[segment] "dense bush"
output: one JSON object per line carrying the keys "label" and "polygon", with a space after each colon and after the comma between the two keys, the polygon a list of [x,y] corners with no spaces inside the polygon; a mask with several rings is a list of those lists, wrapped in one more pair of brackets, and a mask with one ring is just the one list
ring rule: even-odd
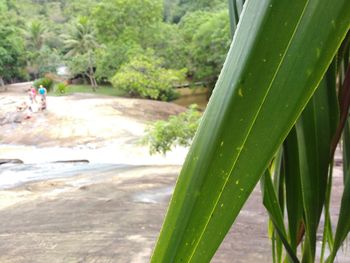
{"label": "dense bush", "polygon": [[169,101],[175,99],[177,95],[173,87],[178,84],[184,81],[186,70],[176,70],[166,69],[162,67],[162,60],[151,55],[139,55],[132,58],[128,63],[124,64],[111,80],[113,86],[126,91],[133,96],[158,100]]}
{"label": "dense bush", "polygon": [[56,93],[61,94],[65,94],[67,90],[67,85],[64,83],[58,83],[55,88]]}
{"label": "dense bush", "polygon": [[183,17],[179,26],[187,45],[188,62],[187,67],[189,71],[189,75],[196,81],[208,81],[209,86],[213,86],[220,72],[222,67],[231,42],[229,24],[229,17],[226,10],[216,12],[206,11],[200,11],[189,13]]}
{"label": "dense bush", "polygon": [[146,134],[143,139],[143,143],[149,145],[150,153],[152,154],[156,153],[160,153],[164,154],[169,151],[170,151],[173,146],[178,145],[185,146],[189,146],[196,131],[200,122],[201,114],[197,108],[196,104],[190,106],[188,110],[176,116],[170,116],[167,121],[158,121],[153,124],[146,129]]}
{"label": "dense bush", "polygon": [[34,81],[33,85],[38,89],[40,86],[41,85],[46,88],[49,93],[53,87],[54,82],[51,78],[43,77],[45,78],[41,78]]}

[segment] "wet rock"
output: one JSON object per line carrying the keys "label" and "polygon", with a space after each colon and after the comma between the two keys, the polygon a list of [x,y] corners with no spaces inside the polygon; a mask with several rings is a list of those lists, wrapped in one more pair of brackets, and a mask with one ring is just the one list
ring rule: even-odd
{"label": "wet rock", "polygon": [[0,165],[9,163],[14,164],[23,164],[23,161],[19,159],[0,159]]}
{"label": "wet rock", "polygon": [[4,117],[0,117],[0,125],[10,124],[17,123],[21,123],[24,119],[24,113],[22,112],[9,112],[11,113],[6,113]]}
{"label": "wet rock", "polygon": [[89,160],[83,159],[81,160],[66,160],[56,161],[53,163],[89,163]]}

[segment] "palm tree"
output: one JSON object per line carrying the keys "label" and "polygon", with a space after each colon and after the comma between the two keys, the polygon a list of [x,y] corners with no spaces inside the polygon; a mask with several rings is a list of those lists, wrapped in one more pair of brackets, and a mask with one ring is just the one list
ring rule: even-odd
{"label": "palm tree", "polygon": [[85,73],[90,80],[91,85],[94,91],[96,90],[97,84],[94,74],[94,53],[96,48],[99,47],[95,36],[95,32],[93,28],[86,17],[84,17],[79,19],[70,29],[67,34],[63,35],[65,48],[69,51],[66,53],[66,57],[77,56],[82,55],[87,56],[87,69]]}
{"label": "palm tree", "polygon": [[[302,247],[301,262],[314,262],[316,257],[316,235],[323,210],[325,221],[320,260],[324,261],[326,245],[330,252],[326,262],[333,262],[338,250],[350,230],[350,123],[348,117],[350,98],[350,69],[349,65],[350,41],[350,2],[346,0],[329,1],[325,0],[247,0],[245,5],[226,60],[209,104],[205,112],[181,172],[157,243],[152,258],[152,262],[209,262],[261,177],[264,203],[270,217],[274,234],[274,262],[295,262],[299,262],[298,247]],[[343,131],[344,191],[335,235],[333,235],[329,210],[334,152]],[[243,0],[229,0],[231,9],[235,15],[232,20],[237,22],[237,14]],[[282,255],[282,246],[286,249]]]}
{"label": "palm tree", "polygon": [[37,78],[39,73],[39,66],[40,62],[39,59],[41,51],[45,43],[45,42],[47,35],[47,31],[46,27],[39,21],[35,20],[28,24],[28,25],[23,33],[26,41],[28,63],[27,68],[28,66],[28,71],[34,74],[35,78]]}
{"label": "palm tree", "polygon": [[39,21],[34,20],[28,25],[24,34],[26,41],[27,47],[31,49],[32,50],[39,50],[43,47],[45,40],[47,32],[47,30],[43,24]]}

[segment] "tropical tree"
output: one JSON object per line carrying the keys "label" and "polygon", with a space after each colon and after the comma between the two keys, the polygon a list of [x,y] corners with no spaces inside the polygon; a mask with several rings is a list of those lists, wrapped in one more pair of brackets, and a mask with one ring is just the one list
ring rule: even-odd
{"label": "tropical tree", "polygon": [[162,0],[103,0],[94,8],[93,16],[94,24],[97,30],[98,39],[106,43],[117,40],[124,34],[128,35],[128,39],[132,39],[138,42],[142,42],[142,38],[147,37],[146,29],[153,24],[161,20],[162,16]]}
{"label": "tropical tree", "polygon": [[[325,247],[328,246],[330,252],[326,261],[333,262],[339,248],[350,230],[350,212],[348,205],[350,198],[349,162],[350,158],[350,129],[347,121],[350,101],[350,70],[349,66],[350,18],[350,1],[340,0],[331,3],[325,0],[297,0],[292,2],[283,0],[247,0],[238,26],[232,24],[232,32],[237,28],[223,68],[181,172],[151,262],[209,262],[239,213],[243,205],[261,177],[265,206],[270,216],[273,232],[274,262],[300,262],[314,262],[318,256],[323,263],[325,256]],[[329,211],[333,156],[343,130],[344,189],[336,232],[333,236]],[[323,210],[325,218],[323,241],[320,255],[316,255],[316,235]],[[230,0],[232,22],[237,21],[239,7],[243,6],[243,0]]]}
{"label": "tropical tree", "polygon": [[190,73],[194,80],[201,80],[207,82],[209,87],[213,87],[221,70],[224,61],[231,42],[229,22],[229,17],[226,10],[222,10],[217,12],[199,11],[190,13],[183,17],[180,23],[180,28],[184,35],[184,38],[187,42],[188,46],[187,50],[188,54],[187,68],[188,66]]}
{"label": "tropical tree", "polygon": [[20,77],[24,77],[23,70],[25,64],[24,55],[25,53],[23,40],[19,37],[20,33],[19,29],[13,26],[7,24],[0,21],[0,86],[3,86],[5,82],[9,82]]}
{"label": "tropical tree", "polygon": [[87,62],[85,65],[87,70],[81,72],[89,78],[93,91],[96,91],[97,83],[95,77],[95,71],[94,67],[95,63],[95,52],[99,45],[97,41],[95,36],[95,32],[93,28],[86,17],[82,17],[71,27],[67,34],[63,35],[65,47],[67,51],[65,56],[68,58],[80,57],[76,60],[82,61],[83,60]]}
{"label": "tropical tree", "polygon": [[224,5],[226,8],[226,0],[177,0],[173,1],[169,1],[172,3],[167,3],[167,7],[171,10],[167,10],[168,17],[166,18],[169,20],[177,23],[177,22],[181,21],[182,17],[186,15],[186,14],[194,11],[205,10],[221,9]]}
{"label": "tropical tree", "polygon": [[67,1],[65,0],[61,0],[61,7],[63,10],[64,15],[69,19],[73,19],[78,16],[83,16],[87,17],[91,16],[95,6],[99,1],[97,0],[84,0],[86,1],[74,0]]}
{"label": "tropical tree", "polygon": [[38,20],[32,20],[26,27],[23,31],[25,41],[27,50],[27,69],[29,73],[34,75],[35,79],[39,77],[40,68],[41,64],[40,58],[41,52],[45,44],[46,37],[48,32],[46,28],[42,22]]}
{"label": "tropical tree", "polygon": [[43,46],[44,44],[47,31],[46,27],[44,25],[41,21],[36,20],[32,21],[31,21],[24,32],[25,40],[26,38],[26,43],[27,47],[33,50],[40,50]]}
{"label": "tropical tree", "polygon": [[128,63],[123,64],[119,71],[115,74],[111,80],[113,86],[126,91],[133,96],[138,96],[151,99],[167,101],[175,99],[177,95],[174,86],[179,84],[184,81],[186,69],[180,70],[174,70],[165,68],[162,66],[163,60],[155,56],[153,50],[148,50],[143,54],[139,54],[132,57]]}

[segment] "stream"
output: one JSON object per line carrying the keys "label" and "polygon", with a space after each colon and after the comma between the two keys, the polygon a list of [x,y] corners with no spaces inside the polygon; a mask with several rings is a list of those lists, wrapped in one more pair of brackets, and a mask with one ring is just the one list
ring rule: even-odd
{"label": "stream", "polygon": [[[136,151],[131,144],[121,145],[117,143],[111,143],[110,145],[99,148],[87,145],[72,148],[60,147],[42,147],[8,144],[0,144],[0,159],[19,159],[25,163],[21,164],[11,164],[11,163],[0,165],[0,189],[8,189],[20,186],[28,182],[41,181],[51,179],[77,176],[82,174],[87,175],[88,181],[94,181],[103,179],[100,175],[110,171],[116,171],[119,169],[130,168],[141,165],[181,165],[187,152],[187,148],[178,148],[166,155],[168,156],[157,155],[149,156],[147,147],[141,151],[138,147]],[[86,160],[84,162],[76,160]]]}
{"label": "stream", "polygon": [[82,163],[39,163],[35,164],[5,164],[0,166],[0,190],[15,188],[29,182],[33,182],[45,180],[50,179],[63,178],[75,176],[83,174],[89,174],[89,181],[95,181],[103,179],[99,177],[99,173],[102,173],[123,168],[132,167],[131,165],[115,164]]}

